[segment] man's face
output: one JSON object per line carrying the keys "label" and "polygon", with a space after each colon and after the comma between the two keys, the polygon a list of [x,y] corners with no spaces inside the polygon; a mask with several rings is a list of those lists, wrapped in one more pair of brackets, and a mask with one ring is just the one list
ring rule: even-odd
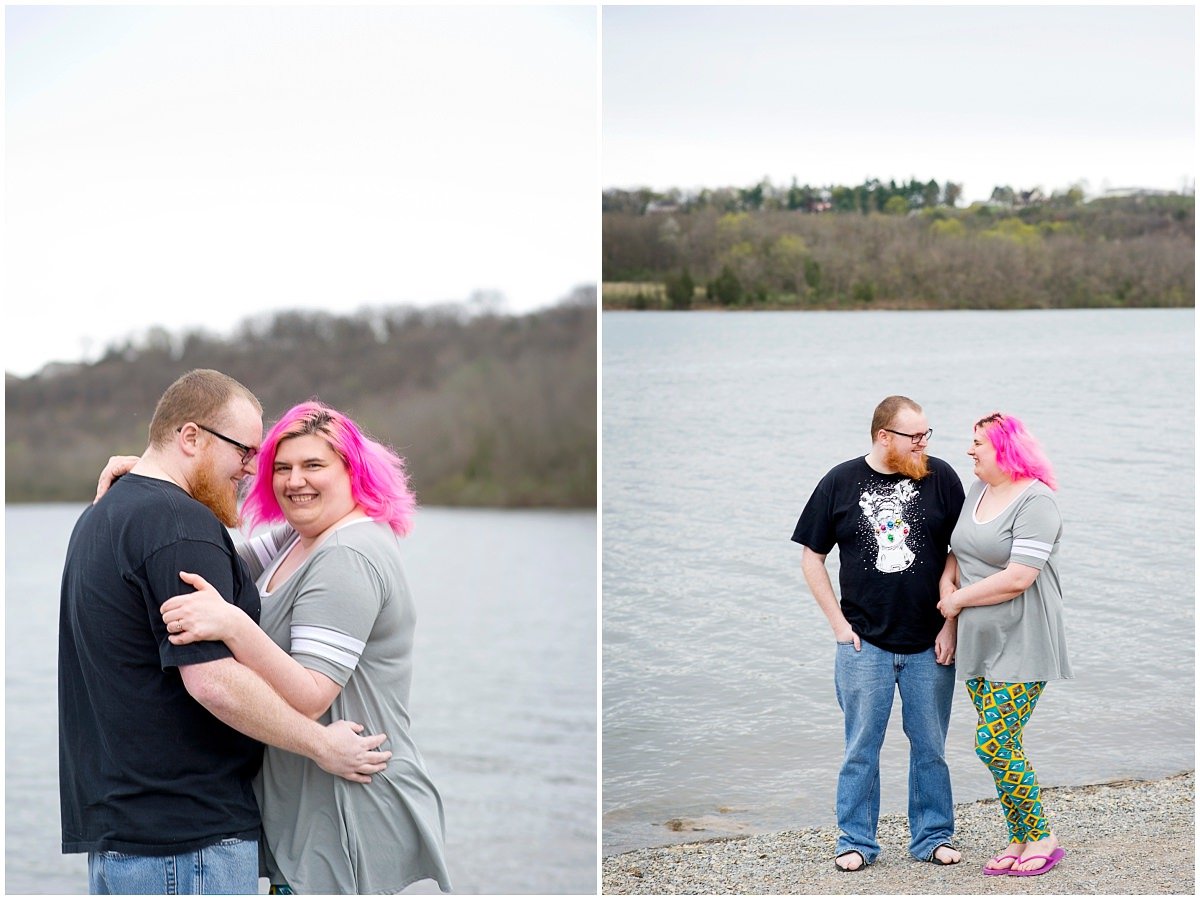
{"label": "man's face", "polygon": [[[242,464],[243,451],[214,435],[203,432],[206,442],[200,450],[190,484],[192,496],[211,510],[224,525],[234,527],[239,524],[238,505],[239,488],[246,477],[256,472],[257,457]],[[261,443],[263,430],[261,417],[256,407],[244,398],[235,398],[226,408],[220,419],[223,425],[215,430],[247,446],[257,448]]]}
{"label": "man's face", "polygon": [[[901,410],[883,434],[884,446],[884,462],[888,467],[916,480],[923,478],[929,473],[926,450],[929,441],[922,436],[929,429],[925,413],[906,408]],[[914,443],[912,438],[904,435],[921,435],[920,441]]]}

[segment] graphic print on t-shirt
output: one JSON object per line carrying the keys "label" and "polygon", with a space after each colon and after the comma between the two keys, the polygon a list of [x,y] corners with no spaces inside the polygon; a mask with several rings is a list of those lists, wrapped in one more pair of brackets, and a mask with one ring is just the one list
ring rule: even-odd
{"label": "graphic print on t-shirt", "polygon": [[893,573],[905,570],[913,563],[915,556],[907,544],[910,527],[907,513],[908,505],[919,492],[910,479],[905,479],[880,492],[869,490],[862,493],[859,503],[868,526],[878,546],[875,568],[880,572]]}

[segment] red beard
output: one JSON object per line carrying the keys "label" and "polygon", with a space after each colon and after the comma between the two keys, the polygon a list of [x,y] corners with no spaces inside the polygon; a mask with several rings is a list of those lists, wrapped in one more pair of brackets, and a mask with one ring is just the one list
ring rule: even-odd
{"label": "red beard", "polygon": [[929,474],[928,459],[927,454],[923,452],[916,456],[907,449],[901,450],[893,446],[886,451],[884,458],[884,463],[887,467],[915,480],[920,480]]}
{"label": "red beard", "polygon": [[237,504],[237,490],[228,479],[221,479],[216,473],[216,468],[210,456],[206,455],[198,466],[190,483],[193,498],[208,507],[224,525],[231,528],[238,526],[240,519]]}

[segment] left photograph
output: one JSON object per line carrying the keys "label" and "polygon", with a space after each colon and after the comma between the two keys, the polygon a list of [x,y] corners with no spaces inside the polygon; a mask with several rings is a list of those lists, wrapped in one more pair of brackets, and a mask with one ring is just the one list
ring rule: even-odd
{"label": "left photograph", "polygon": [[6,304],[21,317],[5,336],[5,892],[18,894],[313,893],[593,894],[597,892],[597,126],[598,16],[592,7],[22,7],[5,8]]}

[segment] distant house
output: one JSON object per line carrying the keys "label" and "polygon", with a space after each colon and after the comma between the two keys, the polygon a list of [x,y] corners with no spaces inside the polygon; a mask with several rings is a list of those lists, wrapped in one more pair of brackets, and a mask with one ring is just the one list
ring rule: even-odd
{"label": "distant house", "polygon": [[804,210],[809,213],[820,213],[832,210],[832,194],[827,190],[821,190],[816,196],[808,199],[803,206]]}
{"label": "distant house", "polygon": [[674,213],[679,211],[679,204],[669,201],[652,201],[646,205],[645,214],[667,214]]}
{"label": "distant house", "polygon": [[1146,197],[1155,196],[1168,196],[1175,192],[1165,190],[1135,187],[1124,187],[1122,188],[1115,188],[1104,191],[1101,197],[1108,198]]}

